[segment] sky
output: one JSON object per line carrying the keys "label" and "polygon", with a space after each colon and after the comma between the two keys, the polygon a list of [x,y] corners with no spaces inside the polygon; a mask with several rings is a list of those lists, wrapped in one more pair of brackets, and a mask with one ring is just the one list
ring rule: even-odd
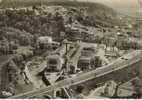
{"label": "sky", "polygon": [[[142,14],[142,5],[141,7],[138,1],[139,0],[77,0],[80,1],[85,1],[96,2],[100,2],[104,4],[108,5],[114,8],[119,11],[128,12],[141,12]],[[140,0],[141,1],[142,3],[142,0]]]}

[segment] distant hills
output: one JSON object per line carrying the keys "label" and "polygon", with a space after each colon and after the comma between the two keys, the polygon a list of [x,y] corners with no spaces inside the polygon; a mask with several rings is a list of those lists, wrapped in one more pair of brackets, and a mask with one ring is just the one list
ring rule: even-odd
{"label": "distant hills", "polygon": [[35,5],[40,5],[42,4],[51,6],[49,5],[56,5],[67,6],[82,7],[88,7],[92,8],[90,9],[91,11],[99,9],[100,10],[106,11],[105,10],[109,11],[114,14],[114,12],[112,8],[110,7],[108,7],[102,4],[94,2],[89,2],[79,1],[78,3],[78,0],[2,0],[1,4],[0,2],[0,6],[1,8],[16,7],[23,7]]}
{"label": "distant hills", "polygon": [[71,2],[75,1],[82,2],[98,2],[106,5],[111,7],[117,11],[125,14],[136,15],[142,15],[142,4],[141,6],[139,1],[142,1],[142,0],[137,1],[139,0],[1,0],[0,1],[2,1],[1,6],[2,7],[9,7],[14,6],[12,7],[17,6],[15,7],[20,6],[22,6],[34,4],[47,4],[49,5],[54,2],[58,3],[67,2]]}
{"label": "distant hills", "polygon": [[[117,11],[124,14],[132,16],[142,17],[142,0],[89,0],[87,1],[94,2],[98,2],[102,3],[111,7]],[[81,1],[83,0],[79,0]]]}
{"label": "distant hills", "polygon": [[99,23],[107,24],[108,26],[108,23],[110,27],[111,25],[112,27],[113,23],[118,23],[119,21],[117,19],[117,15],[116,11],[112,9],[112,8],[100,3],[91,2],[87,2],[81,1],[78,2],[74,0],[3,0],[0,6],[1,8],[14,7],[22,7],[36,5],[42,5],[42,4],[50,6],[54,5],[65,6],[81,7],[87,7],[88,9],[87,11],[88,15],[93,17],[93,19],[94,19]]}
{"label": "distant hills", "polygon": [[106,15],[113,16],[117,15],[116,14],[115,11],[111,8],[102,4],[93,2],[84,2],[80,1],[78,2],[74,0],[3,0],[1,3],[0,7],[2,8],[13,7],[25,7],[35,5],[42,5],[42,4],[50,6],[54,5],[65,6],[81,7],[89,7],[89,8],[87,12],[91,14],[92,14],[92,12],[96,14],[107,13]]}

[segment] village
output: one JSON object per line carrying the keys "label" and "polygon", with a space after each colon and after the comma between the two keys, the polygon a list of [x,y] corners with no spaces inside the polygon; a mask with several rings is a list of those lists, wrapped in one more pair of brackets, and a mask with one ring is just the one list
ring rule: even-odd
{"label": "village", "polygon": [[[97,17],[93,18],[93,15],[88,14],[88,7],[81,7],[77,8],[75,7],[53,6],[42,6],[36,6],[20,8],[12,8],[0,9],[0,63],[1,61],[0,70],[0,98],[7,98],[21,93],[25,93],[31,91],[35,91],[55,84],[60,81],[76,77],[93,70],[97,70],[104,66],[108,66],[116,60],[124,55],[132,52],[141,50],[142,46],[142,37],[139,22],[138,19],[131,19],[117,16],[117,19],[114,19],[114,13],[104,14],[104,18],[101,19],[106,21],[97,20]],[[125,97],[129,96],[138,95],[134,87],[137,82],[129,82],[119,87],[118,90],[122,92],[116,94],[115,89],[117,85],[114,81],[110,80],[110,81],[93,86],[88,85],[87,87],[80,85],[76,87],[71,87],[60,89],[56,93],[53,98],[78,98],[82,99],[87,98],[102,98],[104,97],[109,98],[114,97]],[[48,95],[41,95],[36,98],[52,98]],[[111,20],[118,20],[112,24]],[[135,79],[134,81],[138,81],[137,84],[139,83],[139,79]],[[124,60],[128,60],[125,57]],[[99,89],[101,88],[103,92]]]}

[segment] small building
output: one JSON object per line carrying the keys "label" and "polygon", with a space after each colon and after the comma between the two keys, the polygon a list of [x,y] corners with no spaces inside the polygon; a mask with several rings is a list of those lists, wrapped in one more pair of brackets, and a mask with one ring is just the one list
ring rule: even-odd
{"label": "small building", "polygon": [[37,46],[41,49],[47,48],[51,46],[49,45],[52,44],[53,40],[52,42],[52,37],[46,36],[42,36],[38,38],[37,41]]}
{"label": "small building", "polygon": [[37,40],[37,47],[39,47],[41,49],[48,48],[49,49],[53,49],[57,48],[60,44],[59,42],[56,42],[52,40],[52,37],[46,36],[41,36],[43,37],[39,37]]}
{"label": "small building", "polygon": [[38,38],[37,42],[40,43],[47,44],[48,43],[52,43],[53,41],[52,42],[52,37],[46,36],[42,36]]}

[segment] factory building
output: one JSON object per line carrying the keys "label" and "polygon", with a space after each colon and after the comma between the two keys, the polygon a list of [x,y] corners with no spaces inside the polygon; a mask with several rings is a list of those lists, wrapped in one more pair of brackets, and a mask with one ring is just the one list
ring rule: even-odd
{"label": "factory building", "polygon": [[49,56],[45,59],[47,59],[47,70],[53,72],[53,71],[56,72],[57,70],[57,72],[61,70],[62,68],[62,64],[63,66],[64,60],[58,55],[53,55]]}

